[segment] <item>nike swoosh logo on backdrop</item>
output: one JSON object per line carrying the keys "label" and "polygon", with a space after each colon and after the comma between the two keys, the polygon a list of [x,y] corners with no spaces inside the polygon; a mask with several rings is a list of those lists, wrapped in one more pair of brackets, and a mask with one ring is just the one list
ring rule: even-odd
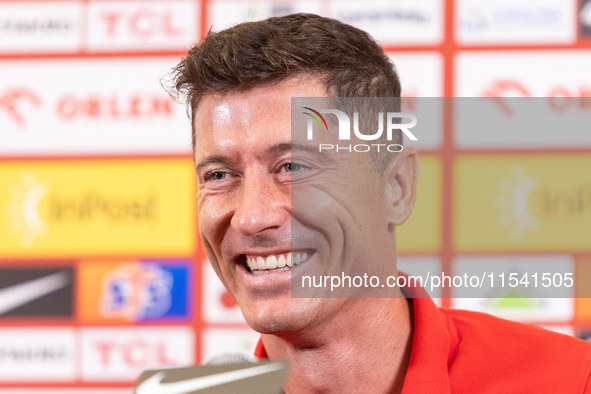
{"label": "nike swoosh logo on backdrop", "polygon": [[280,370],[284,367],[283,361],[244,369],[225,372],[207,376],[203,376],[178,382],[160,383],[166,376],[166,372],[159,372],[142,382],[136,389],[135,394],[182,394],[212,387],[272,372]]}
{"label": "nike swoosh logo on backdrop", "polygon": [[21,306],[67,286],[71,281],[68,272],[59,272],[42,278],[14,285],[0,290],[0,315],[17,308]]}

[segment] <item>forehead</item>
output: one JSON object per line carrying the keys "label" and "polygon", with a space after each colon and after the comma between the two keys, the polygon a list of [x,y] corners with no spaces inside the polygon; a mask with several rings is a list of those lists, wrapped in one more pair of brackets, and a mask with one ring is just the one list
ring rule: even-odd
{"label": "forehead", "polygon": [[255,148],[280,142],[290,142],[291,97],[322,97],[326,96],[326,90],[318,80],[310,77],[304,78],[300,77],[287,80],[271,86],[251,89],[244,92],[234,92],[223,94],[211,94],[203,97],[196,111],[194,121],[195,145],[195,158],[210,154],[212,150],[229,150],[238,146],[243,150]]}

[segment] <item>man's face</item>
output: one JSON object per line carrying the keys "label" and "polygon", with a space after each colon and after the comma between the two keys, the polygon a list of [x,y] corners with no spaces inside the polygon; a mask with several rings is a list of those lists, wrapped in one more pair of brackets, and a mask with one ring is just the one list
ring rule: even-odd
{"label": "man's face", "polygon": [[299,272],[340,272],[383,257],[379,244],[385,240],[374,236],[376,228],[387,228],[385,217],[386,197],[381,179],[374,169],[368,154],[318,154],[318,144],[295,144],[291,132],[291,97],[326,97],[326,91],[318,81],[312,79],[300,80],[292,79],[269,87],[252,89],[246,92],[204,96],[193,119],[196,141],[194,154],[197,167],[200,233],[211,262],[219,277],[241,308],[247,322],[256,330],[263,333],[294,331],[331,318],[351,300],[291,298],[291,275]]}

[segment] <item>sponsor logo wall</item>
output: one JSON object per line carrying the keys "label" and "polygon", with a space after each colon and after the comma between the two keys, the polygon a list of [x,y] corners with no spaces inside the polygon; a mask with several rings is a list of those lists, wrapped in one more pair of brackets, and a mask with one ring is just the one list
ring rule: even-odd
{"label": "sponsor logo wall", "polygon": [[[252,352],[259,336],[247,326],[236,303],[216,277],[199,242],[189,120],[184,106],[165,92],[171,69],[210,28],[219,30],[237,23],[297,12],[309,12],[335,18],[370,32],[383,47],[400,72],[405,111],[416,113],[425,133],[413,144],[420,152],[421,175],[415,213],[398,231],[400,269],[413,276],[442,271],[449,274],[485,269],[497,276],[526,272],[532,266],[575,272],[575,286],[553,298],[520,286],[502,291],[484,287],[467,298],[461,289],[438,288],[430,293],[439,305],[483,311],[591,340],[591,292],[583,282],[591,279],[591,182],[591,134],[581,127],[591,121],[591,1],[587,0],[264,0],[0,1],[0,323],[0,391],[10,393],[127,393],[144,367],[194,365],[226,351]],[[452,100],[417,100],[426,97],[460,97]],[[492,119],[486,126],[477,122],[482,118]],[[529,121],[537,113],[535,128]]]}

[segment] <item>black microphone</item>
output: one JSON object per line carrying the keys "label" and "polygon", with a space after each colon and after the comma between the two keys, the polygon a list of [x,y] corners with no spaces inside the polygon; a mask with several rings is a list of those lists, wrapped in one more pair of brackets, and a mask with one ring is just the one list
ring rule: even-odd
{"label": "black microphone", "polygon": [[134,390],[134,394],[234,394],[283,394],[283,386],[289,372],[290,360],[273,361],[267,360],[256,362],[252,356],[242,353],[224,353],[210,358],[204,365],[179,368],[171,368],[147,370],[140,375]]}

